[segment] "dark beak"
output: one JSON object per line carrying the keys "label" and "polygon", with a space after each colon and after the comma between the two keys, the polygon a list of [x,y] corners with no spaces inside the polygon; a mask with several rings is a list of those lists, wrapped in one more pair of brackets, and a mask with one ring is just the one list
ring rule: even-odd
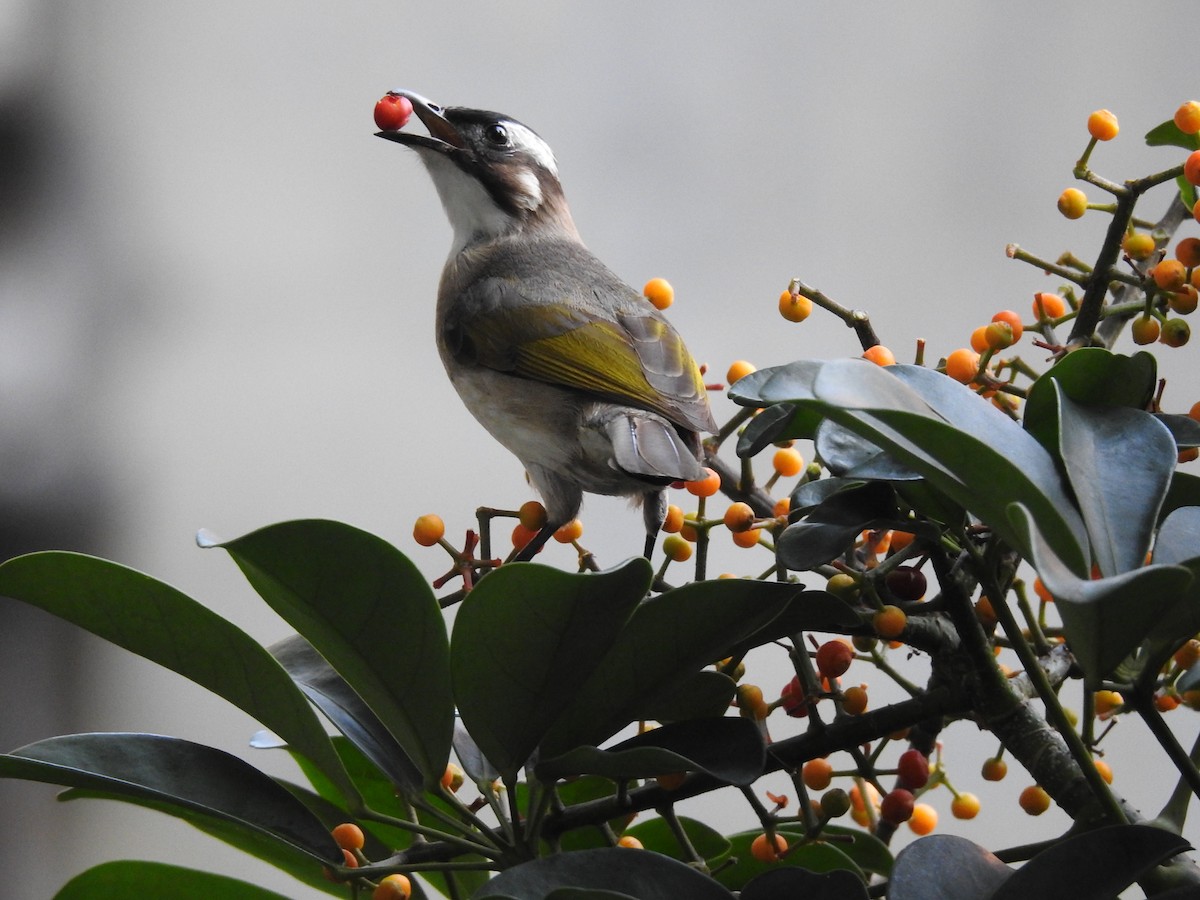
{"label": "dark beak", "polygon": [[404,97],[411,102],[414,112],[429,132],[428,136],[406,131],[377,131],[376,136],[416,148],[423,148],[445,153],[451,153],[464,147],[464,142],[458,131],[445,117],[441,108],[415,92],[404,90],[388,91],[389,95]]}

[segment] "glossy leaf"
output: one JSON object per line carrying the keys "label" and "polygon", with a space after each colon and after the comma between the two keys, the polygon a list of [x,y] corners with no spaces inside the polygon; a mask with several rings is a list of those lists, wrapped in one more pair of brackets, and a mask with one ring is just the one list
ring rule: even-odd
{"label": "glossy leaf", "polygon": [[1174,474],[1160,510],[1160,521],[1176,509],[1192,506],[1200,506],[1200,477],[1182,472],[1177,469]]}
{"label": "glossy leaf", "polygon": [[580,746],[598,746],[631,721],[658,696],[671,695],[697,671],[728,655],[729,648],[767,625],[801,594],[799,586],[738,579],[693,583],[649,599],[638,606],[599,665],[546,736],[541,749],[547,759]]}
{"label": "glossy leaf", "polygon": [[1190,151],[1200,149],[1200,135],[1184,133],[1172,119],[1157,125],[1145,135],[1145,140],[1148,146],[1169,146],[1178,147]]}
{"label": "glossy leaf", "polygon": [[858,611],[845,601],[823,590],[808,590],[800,593],[781,613],[762,628],[757,630],[744,639],[728,647],[725,656],[743,656],[752,649],[770,642],[793,636],[802,631],[842,632],[861,623],[861,617]]}
{"label": "glossy leaf", "polygon": [[1143,642],[1151,634],[1179,601],[1193,577],[1187,569],[1177,566],[1151,565],[1106,578],[1092,580],[1076,577],[1046,543],[1029,511],[1014,503],[1014,518],[1026,530],[1031,561],[1043,583],[1054,597],[1073,653],[1084,672],[1088,683],[1095,686]]}
{"label": "glossy leaf", "polygon": [[852,860],[858,868],[866,872],[886,876],[890,874],[894,861],[891,851],[878,837],[859,828],[827,824],[822,830],[838,848],[842,852]]}
{"label": "glossy leaf", "polygon": [[[1193,580],[1182,595],[1154,629],[1154,635],[1164,642],[1174,644],[1179,638],[1200,632],[1200,507],[1190,506],[1174,510],[1163,521],[1156,536],[1153,555],[1153,563],[1186,567],[1193,575]],[[1195,668],[1184,675],[1200,674],[1200,669]]]}
{"label": "glossy leaf", "polygon": [[868,440],[836,422],[827,419],[822,422],[815,439],[815,448],[817,455],[836,476],[857,479],[893,480],[917,480],[920,475],[890,456]]}
{"label": "glossy leaf", "polygon": [[217,874],[156,862],[122,860],[100,864],[75,876],[55,894],[54,900],[128,900],[133,897],[169,897],[173,900],[288,900],[285,896],[249,883]]}
{"label": "glossy leaf", "polygon": [[267,603],[305,637],[366,702],[412,759],[429,785],[441,779],[449,753],[453,726],[453,702],[450,691],[449,648],[441,611],[425,578],[403,554],[379,538],[345,524],[322,520],[301,520],[270,526],[231,541],[207,545],[224,547]]}
{"label": "glossy leaf", "polygon": [[814,381],[825,363],[813,360],[801,360],[786,365],[757,370],[741,379],[728,390],[729,399],[743,406],[762,407],[797,400],[811,400],[814,396],[812,392]]}
{"label": "glossy leaf", "polygon": [[724,717],[671,723],[633,737],[604,750],[593,747],[579,747],[555,758],[539,761],[536,770],[538,777],[548,781],[581,774],[601,775],[616,781],[651,777],[679,772],[704,772],[729,783],[742,786],[749,785],[763,773],[766,750],[758,725],[743,718]]}
{"label": "glossy leaf", "polygon": [[460,720],[456,720],[453,741],[454,751],[467,776],[474,784],[489,784],[500,777],[500,773],[485,757]]}
{"label": "glossy leaf", "polygon": [[818,873],[802,869],[782,868],[765,872],[749,881],[739,895],[739,900],[796,900],[801,897],[805,900],[868,900],[867,890],[861,879],[848,871],[840,870]]}
{"label": "glossy leaf", "polygon": [[[989,900],[995,891],[1011,877],[1013,870],[986,849],[965,838],[952,835],[932,835],[915,841],[900,852],[896,859],[888,885],[888,900]],[[1068,892],[1064,897],[1081,896]]]}
{"label": "glossy leaf", "polygon": [[396,785],[410,793],[420,791],[423,784],[421,773],[407,753],[352,688],[302,636],[294,635],[271,646],[271,652],[310,700],[330,721],[351,742]]}
{"label": "glossy leaf", "polygon": [[[859,884],[865,884],[865,875],[836,842],[819,842],[805,843],[803,833],[796,829],[781,826],[778,830],[792,849],[777,862],[759,862],[750,852],[751,843],[762,833],[761,829],[729,835],[730,849],[725,859],[714,860],[715,879],[731,890],[739,890],[764,873],[784,867],[805,869],[817,873],[845,871],[853,875]],[[716,870],[726,859],[737,861]]]}
{"label": "glossy leaf", "polygon": [[176,589],[141,572],[102,559],[75,553],[48,551],[15,558],[0,565],[0,593],[47,611],[127,650],[166,667],[230,702],[276,733],[325,771],[350,800],[354,790],[311,707],[270,653],[239,628]]}
{"label": "glossy leaf", "polygon": [[1065,897],[1098,898],[1115,897],[1155,866],[1178,853],[1191,849],[1189,843],[1180,836],[1160,828],[1143,825],[1120,825],[1100,828],[1063,839],[1039,853],[1012,874],[989,900],[1058,900]]}
{"label": "glossy leaf", "polygon": [[1176,464],[1177,448],[1167,428],[1145,411],[1120,407],[1082,406],[1058,390],[1060,432],[1059,440],[1064,464],[1083,516],[1097,565],[1103,575],[1117,575],[1142,566],[1150,546],[1158,512]]}
{"label": "glossy leaf", "polygon": [[0,775],[101,791],[117,796],[149,799],[221,819],[271,836],[323,861],[341,862],[341,855],[324,824],[284,788],[255,768],[228,753],[188,741],[155,735],[98,733],[61,736],[37,742],[0,756]]}
{"label": "glossy leaf", "polygon": [[799,410],[791,404],[782,403],[766,407],[749,421],[739,435],[736,450],[737,456],[744,458],[756,455],[774,442],[812,437],[820,420],[809,411]]}
{"label": "glossy leaf", "polygon": [[484,755],[503,775],[512,776],[529,758],[542,737],[577,696],[578,691],[610,649],[634,608],[647,594],[653,573],[647,560],[638,558],[599,574],[572,574],[535,564],[510,564],[488,575],[463,601],[454,624],[451,659],[454,691],[462,721]]}
{"label": "glossy leaf", "polygon": [[731,894],[711,878],[680,862],[657,853],[621,848],[601,848],[548,856],[507,869],[489,882],[473,895],[473,900],[545,900],[564,885],[570,885],[575,889],[608,891],[627,894],[640,900],[731,900]]}
{"label": "glossy leaf", "polygon": [[[660,816],[655,816],[626,829],[623,833],[637,838],[647,850],[660,853],[685,862],[688,858],[675,834],[666,820]],[[722,834],[703,822],[684,816],[678,816],[678,823],[683,829],[692,847],[702,859],[711,860],[727,855],[731,845]]]}
{"label": "glossy leaf", "polygon": [[860,486],[847,488],[833,494],[818,506],[810,511],[804,520],[789,525],[777,541],[777,554],[781,563],[793,571],[806,571],[829,562],[845,553],[861,532],[879,521],[891,520],[897,517],[895,493],[888,485],[878,482],[869,482]]}
{"label": "glossy leaf", "polygon": [[688,676],[670,691],[655,693],[633,718],[640,720],[651,720],[667,723],[691,719],[719,717],[728,709],[736,691],[736,683],[726,675],[714,670],[701,670]]}
{"label": "glossy leaf", "polygon": [[1186,415],[1155,413],[1154,418],[1163,424],[1170,432],[1178,448],[1183,449],[1200,446],[1200,422]]}

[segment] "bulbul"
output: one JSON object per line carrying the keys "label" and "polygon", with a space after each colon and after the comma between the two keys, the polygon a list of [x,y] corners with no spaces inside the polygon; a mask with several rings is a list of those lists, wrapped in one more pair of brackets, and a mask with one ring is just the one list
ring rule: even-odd
{"label": "bulbul", "polygon": [[628,497],[642,504],[647,535],[644,552],[650,556],[666,512],[665,487],[674,481],[701,478],[699,433],[716,431],[700,371],[677,332],[650,302],[616,276],[583,245],[569,210],[551,148],[531,129],[505,114],[458,107],[442,108],[409,91],[391,92],[408,100],[429,134],[384,130],[377,135],[415,150],[432,178],[453,230],[453,243],[440,280],[436,313],[437,347],[450,379],[472,415],[522,462],[547,511],[547,522],[518,558],[530,559],[554,531],[577,516],[584,492]]}

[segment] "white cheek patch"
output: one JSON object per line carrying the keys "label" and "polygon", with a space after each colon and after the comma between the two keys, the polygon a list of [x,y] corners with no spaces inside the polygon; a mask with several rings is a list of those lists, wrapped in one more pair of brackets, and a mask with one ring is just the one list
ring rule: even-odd
{"label": "white cheek patch", "polygon": [[521,206],[530,211],[538,209],[542,202],[543,196],[538,177],[534,172],[524,170],[516,173],[516,179],[521,185],[522,191],[518,201]]}
{"label": "white cheek patch", "polygon": [[557,177],[558,173],[556,160],[549,146],[534,132],[520,123],[508,121],[505,125],[514,147],[527,152],[537,163]]}

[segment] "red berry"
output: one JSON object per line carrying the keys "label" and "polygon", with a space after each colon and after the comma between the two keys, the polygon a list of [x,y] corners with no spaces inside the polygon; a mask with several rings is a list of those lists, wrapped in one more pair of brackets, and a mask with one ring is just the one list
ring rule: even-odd
{"label": "red berry", "polygon": [[924,574],[917,568],[905,566],[900,566],[887,574],[885,581],[888,588],[894,597],[902,601],[918,601],[924,597],[927,587],[927,580]]}
{"label": "red berry", "polygon": [[400,130],[406,125],[413,112],[412,103],[405,97],[390,93],[378,101],[374,109],[374,120],[377,127],[381,130]]}
{"label": "red berry", "polygon": [[1200,185],[1200,149],[1191,153],[1184,163],[1183,173],[1186,180],[1193,185]]}
{"label": "red berry", "polygon": [[809,707],[805,697],[803,687],[800,682],[798,676],[794,676],[782,690],[781,695],[781,704],[788,716],[793,717],[806,717],[809,713]]}
{"label": "red berry", "polygon": [[897,766],[898,776],[904,787],[910,789],[920,789],[928,782],[929,774],[929,762],[926,756],[917,749],[910,749],[901,754]]}
{"label": "red berry", "polygon": [[915,803],[914,795],[909,791],[902,788],[896,788],[883,797],[880,807],[880,819],[893,825],[897,825],[906,821],[912,816]]}
{"label": "red berry", "polygon": [[839,677],[847,671],[853,659],[854,654],[851,646],[843,640],[831,640],[821,645],[818,649],[816,655],[816,664],[822,675],[831,678]]}

